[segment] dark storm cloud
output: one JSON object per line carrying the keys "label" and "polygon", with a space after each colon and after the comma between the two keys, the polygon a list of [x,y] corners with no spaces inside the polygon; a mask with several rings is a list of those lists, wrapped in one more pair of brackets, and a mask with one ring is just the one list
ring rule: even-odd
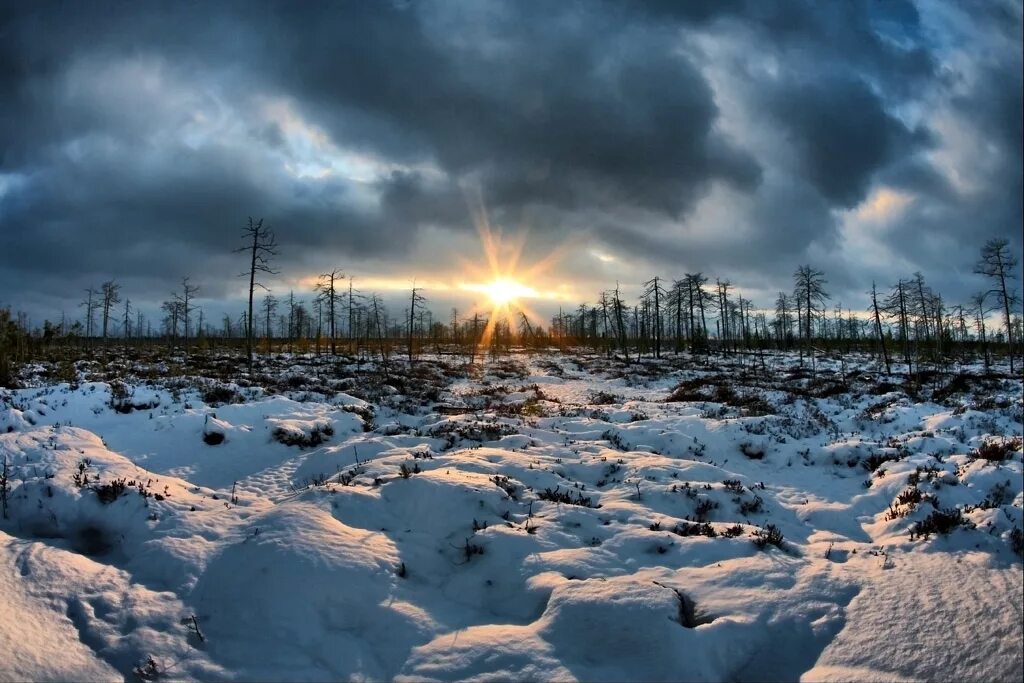
{"label": "dark storm cloud", "polygon": [[898,120],[886,112],[883,101],[862,81],[839,79],[811,84],[795,84],[777,88],[768,99],[770,109],[799,155],[806,177],[833,205],[846,208],[854,206],[863,200],[876,173],[894,160],[914,153],[915,147],[927,142],[927,133],[910,131]]}
{"label": "dark storm cloud", "polygon": [[[785,274],[816,248],[839,244],[843,212],[855,210],[882,182],[924,196],[884,238],[901,249],[921,230],[961,235],[943,221],[980,213],[986,233],[1008,234],[1020,216],[1020,101],[1019,10],[1010,5],[978,17],[976,34],[948,38],[969,42],[990,31],[1002,36],[1001,46],[965,74],[945,64],[944,46],[911,2],[539,2],[437,2],[270,3],[20,3],[0,11],[0,226],[9,256],[0,263],[0,280],[10,304],[37,293],[114,276],[130,278],[144,296],[161,296],[182,273],[206,273],[212,292],[234,288],[230,253],[246,215],[262,215],[279,230],[283,269],[300,270],[373,258],[397,267],[415,262],[416,237],[428,226],[464,233],[473,227],[464,189],[476,187],[496,223],[531,224],[534,239],[555,244],[571,229],[656,268],[731,269],[730,278],[766,282]],[[918,110],[938,102],[999,150],[984,179],[991,191],[965,199],[929,154],[950,142]],[[727,85],[711,73],[723,54],[737,61]],[[730,225],[742,227],[743,239],[729,237]],[[721,238],[691,240],[703,230]]]}

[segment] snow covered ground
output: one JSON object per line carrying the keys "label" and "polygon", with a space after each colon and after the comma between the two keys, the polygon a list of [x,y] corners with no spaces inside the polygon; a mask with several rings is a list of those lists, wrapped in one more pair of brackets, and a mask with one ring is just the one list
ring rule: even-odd
{"label": "snow covered ground", "polygon": [[708,365],[686,358],[630,365],[600,359],[552,355],[502,359],[475,369],[433,359],[386,380],[371,366],[288,358],[275,366],[273,380],[242,386],[205,378],[128,371],[125,381],[88,381],[101,375],[83,364],[76,385],[46,383],[0,395],[0,450],[8,471],[8,516],[0,524],[0,679],[407,680],[1020,680],[1022,673],[1022,391],[1021,382],[965,371],[911,384],[881,376],[865,364],[819,362],[814,375],[787,357],[762,370],[719,359]]}

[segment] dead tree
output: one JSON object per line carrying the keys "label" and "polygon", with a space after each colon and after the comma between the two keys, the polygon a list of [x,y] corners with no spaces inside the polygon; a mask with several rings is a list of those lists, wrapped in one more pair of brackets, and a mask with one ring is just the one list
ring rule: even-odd
{"label": "dead tree", "polygon": [[645,283],[644,297],[649,300],[651,304],[650,315],[650,326],[652,329],[651,335],[654,347],[654,351],[655,357],[660,359],[661,355],[662,329],[662,304],[666,297],[666,292],[664,288],[660,283],[660,278],[656,276]]}
{"label": "dead tree", "polygon": [[983,291],[972,295],[971,300],[973,306],[975,317],[975,323],[980,339],[986,371],[990,368],[991,362],[987,343],[986,332],[985,319],[987,315],[993,308],[986,301],[990,291]]}
{"label": "dead tree", "polygon": [[905,281],[900,279],[892,288],[884,303],[882,309],[888,316],[897,319],[903,352],[904,360],[908,367],[908,372],[911,372],[911,358],[909,346],[909,316]]}
{"label": "dead tree", "polygon": [[873,314],[875,325],[876,334],[880,344],[886,368],[887,375],[891,375],[891,369],[889,357],[885,342],[885,336],[883,332],[875,282],[873,281],[872,285],[871,296],[871,301],[872,305],[870,310]]}
{"label": "dead tree", "polygon": [[[360,305],[358,300],[362,298],[361,294],[354,287],[354,278],[349,277],[349,283],[346,307],[346,311],[348,319],[348,333],[350,353],[354,351],[352,344],[356,327],[356,317],[360,310]],[[358,339],[356,344],[358,347]]]}
{"label": "dead tree", "polygon": [[729,327],[729,310],[730,304],[728,296],[728,292],[732,285],[728,280],[723,281],[716,279],[717,293],[717,300],[715,304],[719,311],[720,329],[719,333],[721,349],[723,353],[728,350],[728,344],[731,336]]}
{"label": "dead tree", "polygon": [[407,334],[408,350],[408,359],[411,366],[414,361],[414,340],[415,324],[417,308],[423,306],[426,302],[426,298],[420,293],[422,289],[416,287],[414,282],[411,292]]}
{"label": "dead tree", "polygon": [[191,303],[195,297],[199,290],[198,286],[189,284],[190,277],[187,276],[182,278],[182,285],[183,289],[181,295],[174,294],[174,298],[179,304],[184,326],[184,336],[183,338],[185,355],[187,358],[189,351],[190,325],[190,316],[194,309]]}
{"label": "dead tree", "polygon": [[992,280],[994,286],[988,292],[995,294],[1003,309],[1010,360],[1010,371],[1014,374],[1014,347],[1013,326],[1011,320],[1011,310],[1019,301],[1017,294],[1009,291],[1007,285],[1007,280],[1016,278],[1015,270],[1018,264],[1018,259],[1009,251],[1008,242],[1004,239],[992,239],[986,243],[981,252],[981,258],[975,266],[974,272]]}
{"label": "dead tree", "polygon": [[619,348],[626,356],[628,361],[627,338],[627,331],[624,316],[625,307],[620,295],[619,286],[618,281],[613,292],[612,307],[616,330],[619,342]]}
{"label": "dead tree", "polygon": [[108,324],[113,306],[121,301],[120,294],[120,285],[112,280],[102,283],[101,288],[102,298],[101,302],[102,322],[102,338],[105,344],[108,337]]}
{"label": "dead tree", "polygon": [[131,336],[131,315],[132,311],[130,303],[130,299],[126,298],[123,317],[123,336],[127,341]]}
{"label": "dead tree", "polygon": [[[706,304],[713,300],[711,296],[704,288],[708,278],[699,272],[695,274],[688,274],[684,276],[690,286],[688,291],[691,322],[691,330],[696,330],[694,315],[694,308],[699,309],[700,319],[700,340],[695,346],[705,351],[709,351],[708,343],[708,331],[706,319]],[[692,332],[692,336],[697,337],[696,333]]]}
{"label": "dead tree", "polygon": [[806,317],[806,322],[804,329],[806,350],[811,353],[811,333],[812,327],[811,322],[813,317],[816,313],[821,314],[824,310],[824,305],[829,296],[823,287],[827,282],[824,278],[824,273],[809,266],[810,265],[799,266],[793,275],[794,283],[794,295],[803,305],[803,310]]}
{"label": "dead tree", "polygon": [[87,297],[79,304],[85,308],[86,314],[86,336],[87,340],[91,340],[94,334],[94,315],[98,305],[96,297],[97,293],[92,287],[86,288]]}
{"label": "dead tree", "polygon": [[248,311],[245,328],[248,371],[252,373],[253,355],[253,300],[254,290],[257,286],[268,291],[266,287],[256,279],[256,273],[277,274],[270,266],[270,259],[278,254],[276,239],[274,233],[263,225],[263,219],[255,220],[250,216],[247,226],[243,230],[241,237],[246,241],[246,245],[235,250],[235,252],[247,252],[250,257],[250,268],[239,276],[249,278],[248,305]]}
{"label": "dead tree", "polygon": [[330,351],[332,356],[336,355],[336,305],[340,300],[340,296],[336,288],[336,282],[345,277],[339,270],[335,269],[320,275],[320,279],[316,287],[327,306],[328,325],[328,329],[330,336]]}
{"label": "dead tree", "polygon": [[271,352],[272,328],[271,322],[273,315],[277,308],[278,302],[274,296],[268,293],[264,297],[262,305],[262,309],[265,321],[266,345],[268,357]]}
{"label": "dead tree", "polygon": [[787,348],[789,346],[792,334],[791,300],[784,291],[778,293],[775,305],[776,324],[779,343],[781,349],[784,343]]}

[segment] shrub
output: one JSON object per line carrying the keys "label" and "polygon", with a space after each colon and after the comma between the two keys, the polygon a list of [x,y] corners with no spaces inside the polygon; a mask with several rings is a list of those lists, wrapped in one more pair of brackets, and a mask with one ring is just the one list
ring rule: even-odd
{"label": "shrub", "polygon": [[1010,531],[1009,538],[1011,547],[1016,554],[1024,556],[1024,532],[1020,527],[1015,527]]}
{"label": "shrub", "polygon": [[740,501],[739,509],[741,514],[745,515],[755,514],[761,512],[763,509],[763,501],[760,497],[755,495],[752,501]]}
{"label": "shrub", "polygon": [[892,454],[882,453],[874,453],[864,460],[862,462],[863,466],[870,472],[874,472],[883,464],[890,461],[898,460],[898,458]]}
{"label": "shrub", "polygon": [[562,492],[557,487],[553,490],[548,488],[538,494],[538,498],[542,500],[591,508],[600,507],[593,504],[591,497],[583,496],[581,492],[574,493],[570,490]]}
{"label": "shrub", "polygon": [[959,509],[953,508],[944,510],[935,510],[929,516],[913,525],[910,530],[910,537],[912,541],[916,538],[927,538],[932,534],[946,535],[960,527],[972,527],[972,523],[965,519]]}
{"label": "shrub", "polygon": [[919,488],[914,487],[910,487],[899,494],[895,501],[897,505],[916,505],[922,501],[923,495]]}
{"label": "shrub", "polygon": [[589,402],[592,405],[609,405],[623,402],[621,398],[611,393],[603,391],[595,391],[590,393]]}
{"label": "shrub", "polygon": [[708,523],[695,524],[683,522],[676,525],[671,531],[680,536],[705,536],[709,538],[714,538],[718,535],[714,528]]}
{"label": "shrub", "polygon": [[500,488],[513,500],[518,500],[518,486],[510,480],[507,476],[500,475],[496,475],[490,480]]}
{"label": "shrub", "polygon": [[224,442],[225,438],[224,434],[220,432],[207,432],[203,434],[203,441],[208,445],[218,445]]}
{"label": "shrub", "polygon": [[971,454],[974,458],[987,460],[993,462],[999,462],[1004,461],[1010,458],[1014,452],[1021,448],[1022,441],[1019,437],[1014,439],[998,441],[987,441],[980,446]]}
{"label": "shrub", "polygon": [[765,452],[765,448],[760,445],[756,445],[750,442],[744,442],[740,444],[740,449],[743,454],[750,459],[755,460],[760,460],[764,458]]}
{"label": "shrub", "polygon": [[768,545],[772,545],[781,549],[783,544],[784,536],[780,529],[772,524],[768,524],[752,532],[753,542],[759,549],[765,549]]}
{"label": "shrub", "polygon": [[127,491],[129,485],[125,478],[113,479],[110,483],[97,485],[93,487],[101,503],[105,504],[109,504],[115,501]]}
{"label": "shrub", "polygon": [[400,476],[404,479],[408,479],[413,474],[417,474],[421,472],[421,470],[417,462],[413,461],[413,465],[411,468],[404,462],[400,464],[399,472]]}
{"label": "shrub", "polygon": [[708,498],[701,498],[695,507],[695,515],[698,521],[705,521],[706,517],[710,512],[718,507],[717,503]]}
{"label": "shrub", "polygon": [[216,405],[230,403],[241,403],[244,399],[239,393],[230,387],[226,386],[215,386],[207,389],[202,396],[204,403],[211,405]]}
{"label": "shrub", "polygon": [[272,437],[277,441],[288,446],[313,447],[321,444],[334,434],[333,427],[329,424],[323,425],[315,425],[308,434],[278,427],[272,432]]}
{"label": "shrub", "polygon": [[723,480],[722,483],[727,490],[734,492],[738,494],[742,494],[744,490],[744,487],[740,480]]}

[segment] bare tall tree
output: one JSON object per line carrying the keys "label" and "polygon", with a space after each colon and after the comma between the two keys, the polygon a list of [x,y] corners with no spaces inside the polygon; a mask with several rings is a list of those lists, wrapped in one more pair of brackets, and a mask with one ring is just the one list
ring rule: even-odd
{"label": "bare tall tree", "polygon": [[174,296],[179,305],[184,324],[184,349],[187,358],[189,350],[190,326],[190,316],[194,309],[191,304],[199,290],[198,286],[189,284],[190,278],[186,276],[182,280],[183,293],[181,295],[175,294]]}
{"label": "bare tall tree", "polygon": [[87,339],[91,339],[94,333],[94,316],[98,303],[96,297],[97,293],[91,286],[85,290],[87,294],[86,298],[79,304],[86,308],[86,333]]}
{"label": "bare tall tree", "polygon": [[976,265],[974,272],[989,278],[993,281],[994,286],[988,291],[996,295],[1003,309],[1010,357],[1010,371],[1014,373],[1014,366],[1013,327],[1011,321],[1011,310],[1018,302],[1017,293],[1008,291],[1007,280],[1016,278],[1015,270],[1018,264],[1018,259],[1009,251],[1008,242],[1004,239],[992,239],[986,243],[981,252],[981,258]]}
{"label": "bare tall tree", "polygon": [[269,357],[271,349],[272,331],[272,325],[271,323],[273,315],[277,308],[278,302],[276,298],[269,293],[264,296],[262,307],[265,320],[265,331],[267,342],[267,353]]}
{"label": "bare tall tree", "polygon": [[412,288],[410,302],[407,339],[408,343],[408,357],[410,365],[414,362],[414,336],[416,312],[418,307],[422,307],[426,302],[426,298],[421,293],[423,288],[417,288],[414,283]]}
{"label": "bare tall tree", "polygon": [[806,317],[804,329],[806,347],[809,353],[811,346],[811,321],[815,314],[823,312],[825,301],[830,297],[823,287],[827,282],[824,278],[824,273],[807,265],[799,267],[793,274],[794,284],[794,297],[802,303],[803,312]]}
{"label": "bare tall tree", "polygon": [[871,292],[871,301],[872,305],[871,309],[874,319],[877,337],[880,343],[883,356],[886,367],[886,371],[887,375],[891,375],[891,369],[889,357],[885,342],[885,338],[881,323],[880,307],[879,307],[875,282],[873,280]]}
{"label": "bare tall tree", "polygon": [[656,276],[645,283],[644,297],[651,302],[651,323],[655,357],[660,359],[661,355],[662,329],[662,305],[666,297],[666,292],[659,277]]}
{"label": "bare tall tree", "polygon": [[990,366],[990,358],[986,335],[985,319],[987,315],[993,308],[986,301],[990,292],[986,291],[982,291],[972,295],[971,300],[974,311],[976,328],[979,334],[984,360],[986,371]]}
{"label": "bare tall tree", "polygon": [[252,373],[253,353],[253,297],[255,287],[267,288],[255,278],[257,273],[276,274],[277,272],[270,267],[270,258],[278,254],[275,234],[263,224],[263,219],[255,220],[250,216],[247,226],[243,230],[241,237],[248,243],[234,252],[247,252],[250,257],[250,268],[240,276],[249,278],[248,309],[245,328],[246,338],[246,346],[249,372]]}
{"label": "bare tall tree", "polygon": [[102,337],[105,343],[108,336],[108,324],[113,306],[121,301],[120,294],[120,285],[111,280],[101,284],[102,302],[101,300],[102,323]]}
{"label": "bare tall tree", "polygon": [[123,318],[123,337],[128,340],[131,336],[131,315],[132,311],[130,303],[130,299],[126,298],[125,302]]}
{"label": "bare tall tree", "polygon": [[345,277],[340,270],[335,269],[321,275],[316,287],[323,300],[327,305],[328,323],[328,328],[330,336],[330,348],[332,356],[336,354],[336,304],[340,301],[340,296],[336,288],[336,281]]}

